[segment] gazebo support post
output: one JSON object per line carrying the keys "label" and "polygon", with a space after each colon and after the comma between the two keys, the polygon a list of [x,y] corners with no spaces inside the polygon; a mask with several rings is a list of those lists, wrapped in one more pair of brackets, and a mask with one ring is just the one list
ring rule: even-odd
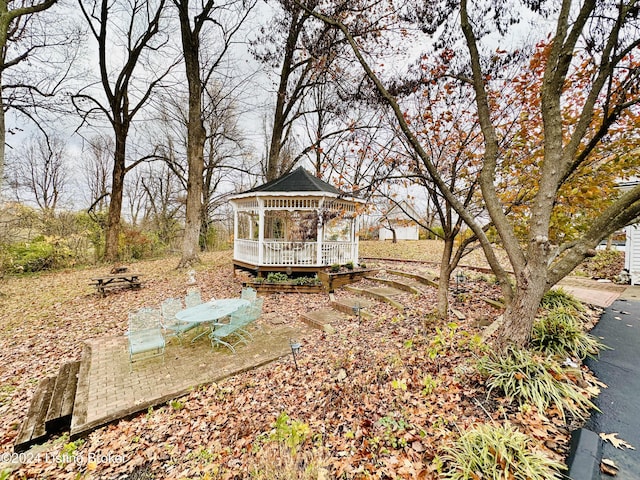
{"label": "gazebo support post", "polygon": [[358,256],[359,248],[359,217],[355,216],[352,221],[352,230],[353,234],[352,247],[352,252],[351,256],[354,262],[354,266],[359,264],[359,254]]}
{"label": "gazebo support post", "polygon": [[[236,239],[238,239],[239,231],[239,214],[237,209],[233,207],[234,217],[234,224],[233,233],[234,244],[233,251],[233,258],[238,258],[239,254],[239,247],[237,241],[236,243]],[[235,274],[235,270],[234,268],[234,272]]]}
{"label": "gazebo support post", "polygon": [[264,232],[265,218],[265,214],[264,199],[258,199],[259,220],[258,223],[258,243],[259,247],[258,254],[258,261],[259,265],[264,265]]}
{"label": "gazebo support post", "polygon": [[324,234],[324,221],[322,213],[324,198],[319,203],[319,208],[317,212],[318,218],[317,226],[316,247],[316,265],[320,266],[323,265],[323,260],[322,249]]}

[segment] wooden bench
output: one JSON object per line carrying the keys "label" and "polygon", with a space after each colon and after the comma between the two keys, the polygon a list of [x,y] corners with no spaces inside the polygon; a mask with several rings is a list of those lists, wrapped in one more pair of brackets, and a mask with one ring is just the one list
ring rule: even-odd
{"label": "wooden bench", "polygon": [[132,273],[124,273],[120,274],[108,275],[101,277],[92,278],[92,283],[89,285],[95,286],[98,292],[104,296],[107,289],[120,287],[127,288],[138,288],[141,286],[140,275]]}

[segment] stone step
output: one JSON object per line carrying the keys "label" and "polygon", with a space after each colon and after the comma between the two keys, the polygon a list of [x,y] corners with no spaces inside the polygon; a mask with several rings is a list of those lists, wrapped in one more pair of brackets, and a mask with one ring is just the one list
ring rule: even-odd
{"label": "stone step", "polygon": [[350,285],[343,287],[347,290],[355,294],[376,299],[389,304],[401,312],[404,312],[405,307],[400,303],[392,298],[392,297],[403,293],[400,290],[388,287],[376,288],[357,288]]}
{"label": "stone step", "polygon": [[380,278],[371,276],[367,276],[366,279],[376,282],[384,284],[396,289],[418,295],[420,294],[420,290],[414,286],[407,282],[403,281],[388,279]]}
{"label": "stone step", "polygon": [[[364,298],[354,297],[349,297],[338,300],[332,300],[331,305],[335,310],[351,316],[358,315],[358,310],[360,316],[367,318],[372,317],[371,309],[375,303]],[[357,309],[357,311],[353,309]]]}
{"label": "stone step", "polygon": [[300,316],[300,320],[310,326],[328,333],[334,333],[335,329],[332,327],[331,323],[342,319],[343,318],[341,314],[332,309],[324,309],[315,311],[303,313]]}
{"label": "stone step", "polygon": [[53,433],[70,428],[71,421],[74,405],[80,365],[80,361],[76,361],[66,363],[61,366],[57,377],[55,383],[49,407],[46,418],[46,429],[48,433]]}
{"label": "stone step", "polygon": [[55,384],[56,376],[51,376],[43,379],[38,383],[27,414],[26,418],[23,422],[14,444],[14,452],[20,452],[25,451],[35,444],[45,439],[47,435],[45,422]]}

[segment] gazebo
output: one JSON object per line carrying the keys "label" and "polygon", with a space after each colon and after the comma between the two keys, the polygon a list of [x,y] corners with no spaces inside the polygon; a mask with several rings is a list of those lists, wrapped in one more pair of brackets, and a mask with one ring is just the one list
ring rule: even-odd
{"label": "gazebo", "polygon": [[229,198],[234,212],[234,266],[255,272],[316,272],[334,264],[344,265],[350,263],[358,265],[358,204],[364,204],[362,200],[347,197],[335,187],[314,176],[301,167],[288,174],[255,188]]}

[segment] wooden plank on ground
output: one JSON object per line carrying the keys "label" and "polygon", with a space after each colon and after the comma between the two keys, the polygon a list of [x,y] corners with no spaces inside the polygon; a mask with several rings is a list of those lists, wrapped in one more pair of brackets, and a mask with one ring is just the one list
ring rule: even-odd
{"label": "wooden plank on ground", "polygon": [[423,284],[433,287],[438,288],[438,283],[435,279],[416,274],[414,274],[397,270],[387,270],[388,273],[395,275],[408,277],[413,279]]}
{"label": "wooden plank on ground", "polygon": [[22,424],[14,445],[14,452],[20,452],[25,451],[31,446],[40,440],[45,438],[47,434],[46,430],[45,421],[56,377],[52,376],[44,379],[39,382],[37,386],[26,418]]}
{"label": "wooden plank on ground", "polygon": [[77,377],[80,365],[79,361],[65,363],[61,366],[57,377],[55,383],[46,419],[46,428],[49,433],[70,427],[71,418],[73,411],[78,378]]}
{"label": "wooden plank on ground", "polygon": [[421,294],[419,290],[413,286],[401,281],[382,278],[370,276],[366,276],[365,278],[372,281],[382,283],[390,286],[399,290],[408,292],[417,295]]}

